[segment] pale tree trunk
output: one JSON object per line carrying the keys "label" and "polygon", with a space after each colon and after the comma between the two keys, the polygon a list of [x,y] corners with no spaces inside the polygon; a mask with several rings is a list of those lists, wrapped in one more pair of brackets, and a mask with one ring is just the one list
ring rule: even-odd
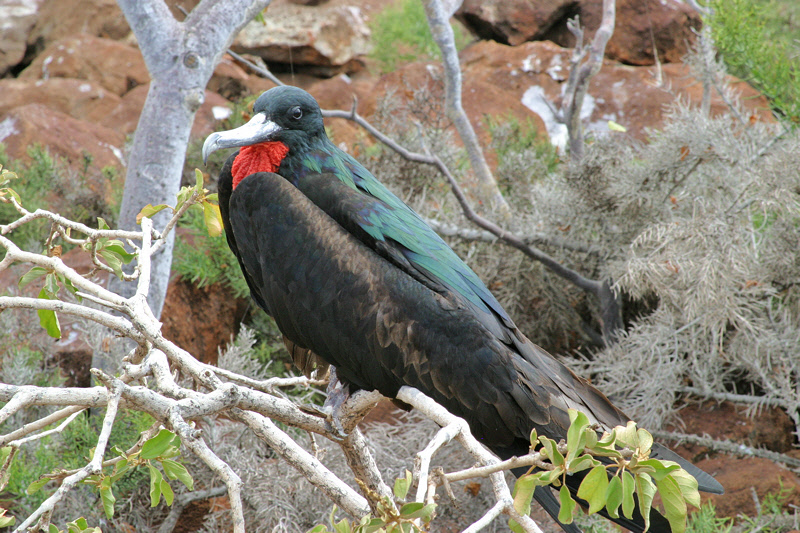
{"label": "pale tree trunk", "polygon": [[[269,4],[271,0],[204,0],[181,22],[175,20],[163,0],[117,0],[136,37],[151,78],[150,88],[134,137],[128,165],[119,222],[119,229],[137,230],[136,216],[146,204],[175,204],[180,185],[183,165],[191,127],[197,110],[203,102],[205,88],[219,59],[242,27]],[[153,259],[151,284],[148,296],[148,302],[155,316],[160,317],[168,285],[174,240],[173,233],[164,247]],[[132,296],[136,287],[135,283],[125,283],[112,276],[109,286],[111,290],[126,297]],[[118,363],[108,360],[92,360],[93,367],[113,371]],[[169,212],[163,211],[154,218],[156,229],[161,229],[169,218]]]}
{"label": "pale tree trunk", "polygon": [[[203,102],[205,87],[220,57],[243,26],[269,4],[271,0],[204,0],[181,22],[175,20],[163,0],[117,0],[136,37],[152,80],[135,135],[128,165],[119,223],[121,229],[136,229],[136,214],[147,204],[174,204],[179,189],[186,148],[195,113]],[[148,301],[155,315],[160,315],[167,289],[174,241],[171,236],[169,242],[153,260],[153,272]],[[135,285],[112,279],[110,286],[116,292],[129,296],[135,289]],[[157,229],[163,227],[170,214],[164,212],[154,220]]]}

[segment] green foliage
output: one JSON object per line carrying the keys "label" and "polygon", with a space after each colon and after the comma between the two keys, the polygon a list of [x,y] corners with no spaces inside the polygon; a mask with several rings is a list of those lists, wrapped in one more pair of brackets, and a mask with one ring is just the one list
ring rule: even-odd
{"label": "green foliage", "polygon": [[[115,492],[127,492],[143,481],[142,473],[146,469],[149,479],[151,506],[155,508],[163,497],[168,506],[173,504],[174,494],[170,481],[178,480],[186,486],[189,491],[193,490],[193,478],[182,464],[175,460],[180,454],[180,437],[163,428],[158,434],[145,442],[139,451],[128,454],[115,444],[109,449],[118,456],[113,465],[105,467],[101,473],[87,477],[83,482],[98,490],[105,514],[108,519],[113,518],[116,499]],[[29,495],[35,494],[46,486],[52,476],[44,475],[29,484],[25,491]],[[76,429],[72,429],[78,441],[88,446],[96,442],[97,435],[87,432],[75,433]],[[77,522],[68,527],[69,531],[82,531],[88,529]],[[77,463],[86,463],[86,457]],[[115,431],[120,424],[114,426]],[[133,480],[134,486],[129,485]]]}
{"label": "green foliage", "polygon": [[718,518],[713,504],[709,502],[702,506],[699,510],[691,515],[688,522],[687,531],[691,533],[729,533],[732,527],[733,520],[729,518]]}
{"label": "green foliage", "polygon": [[[101,216],[115,220],[121,197],[121,191],[116,191],[116,200],[112,200],[109,206],[89,185],[92,159],[88,153],[84,155],[82,168],[78,170],[71,169],[63,159],[51,155],[47,149],[39,145],[30,146],[27,152],[31,162],[26,164],[19,161],[10,161],[0,143],[0,165],[16,170],[4,178],[0,185],[3,190],[12,184],[18,201],[29,211],[40,209],[50,209],[50,201],[55,197],[61,197],[60,214],[70,219],[90,225],[94,225],[94,219]],[[43,220],[34,220],[16,229],[8,235],[15,244],[28,251],[41,251],[43,238],[46,234],[47,222]],[[6,201],[0,205],[0,224],[6,224],[18,218],[19,214],[11,204]],[[113,167],[106,167],[100,171],[100,178],[105,181],[113,181],[117,179],[117,170]],[[71,245],[65,243],[65,248],[69,249]],[[6,181],[7,177],[14,181]],[[4,197],[0,193],[0,200]]]}
{"label": "green foliage", "polygon": [[202,213],[195,210],[191,210],[182,218],[181,225],[189,230],[189,238],[179,237],[176,241],[173,256],[173,272],[185,279],[201,287],[217,283],[221,283],[231,288],[233,295],[238,298],[249,296],[249,290],[242,274],[236,258],[230,250],[224,236],[210,236],[207,231],[205,219]]}
{"label": "green foliage", "polygon": [[[82,468],[90,458],[92,449],[96,444],[102,422],[102,417],[91,417],[86,413],[80,415],[65,428],[61,435],[54,435],[35,442],[18,450],[17,454],[7,466],[8,482],[6,493],[12,495],[11,500],[16,503],[12,510],[21,514],[28,514],[49,496],[48,486],[52,475],[64,470]],[[153,424],[153,420],[148,414],[132,411],[117,419],[109,437],[109,448],[128,447],[138,439],[141,432]],[[117,483],[116,492],[126,494],[135,489],[144,479],[144,474],[137,472]],[[45,374],[52,375],[52,372],[41,372]]]}
{"label": "green foliage", "polygon": [[[685,533],[688,505],[700,506],[697,481],[675,462],[650,459],[653,437],[630,421],[626,427],[619,426],[599,437],[586,415],[570,408],[569,413],[571,422],[565,449],[553,440],[532,432],[531,438],[532,446],[539,447],[539,453],[553,467],[521,476],[517,481],[514,492],[514,508],[521,513],[529,513],[534,487],[547,485],[560,486],[559,495],[561,506],[559,520],[566,524],[572,523],[578,506],[566,485],[566,476],[586,471],[576,495],[589,504],[588,514],[592,514],[604,509],[613,517],[618,517],[620,510],[625,517],[631,518],[636,501],[645,520],[645,525],[649,528],[649,514],[656,492],[660,495],[664,509],[664,514],[670,523],[673,533]],[[521,533],[522,527],[511,519],[508,526],[516,533]],[[596,457],[605,458],[602,463]]]}
{"label": "green foliage", "polygon": [[795,42],[774,38],[774,23],[768,27],[768,19],[763,15],[770,10],[765,9],[762,2],[755,2],[751,0],[711,0],[708,5],[713,9],[713,15],[707,18],[706,22],[711,28],[716,46],[731,73],[745,79],[767,96],[776,112],[796,127],[800,123],[800,63]]}
{"label": "green foliage", "polygon": [[[373,48],[369,56],[376,60],[382,72],[390,72],[395,70],[403,63],[421,60],[432,60],[440,58],[440,52],[430,33],[422,2],[415,0],[400,0],[376,16],[371,24]],[[453,25],[456,46],[460,51],[470,39],[460,25]]]}
{"label": "green foliage", "polygon": [[[330,530],[325,524],[317,525],[307,533],[408,533],[426,531],[435,514],[436,505],[419,502],[403,503],[411,486],[412,480],[412,474],[406,469],[404,477],[396,479],[394,486],[394,495],[397,502],[392,502],[387,498],[382,499],[377,505],[378,509],[376,518],[369,514],[357,522],[351,522],[346,519],[336,522],[335,517],[336,509],[335,505],[329,517]],[[396,504],[401,507],[398,511]]]}

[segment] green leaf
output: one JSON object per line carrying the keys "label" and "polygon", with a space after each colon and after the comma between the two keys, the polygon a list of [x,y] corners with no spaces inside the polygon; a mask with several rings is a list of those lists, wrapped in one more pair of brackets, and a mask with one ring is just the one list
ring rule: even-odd
{"label": "green leaf", "polygon": [[[531,502],[540,474],[530,474],[524,475],[517,479],[513,492],[515,510],[521,515],[529,515],[531,508]],[[514,519],[509,519],[509,528],[515,533],[525,533],[522,528]]]}
{"label": "green leaf", "polygon": [[6,509],[0,508],[0,527],[8,527],[14,525],[15,521],[16,520],[14,516],[4,516],[7,511]]}
{"label": "green leaf", "polygon": [[613,518],[619,518],[618,509],[622,502],[623,498],[623,491],[622,482],[619,476],[613,476],[609,482],[606,494],[606,508],[609,515]]}
{"label": "green leaf", "polygon": [[435,511],[436,504],[424,504],[424,502],[410,502],[402,506],[399,513],[402,518],[406,520],[411,520],[419,518],[426,522],[430,522]]}
{"label": "green leaf", "polygon": [[352,533],[352,529],[349,522],[345,518],[338,523],[333,524],[334,531],[337,533]]}
{"label": "green leaf", "polygon": [[558,520],[564,524],[568,524],[572,523],[575,510],[577,504],[571,495],[566,485],[563,485],[559,491],[560,511],[559,509]]}
{"label": "green leaf", "polygon": [[686,503],[676,480],[670,476],[668,476],[656,481],[656,485],[664,507],[666,517],[670,524],[672,533],[684,533],[686,526],[686,521],[688,513]]}
{"label": "green leaf", "polygon": [[667,476],[681,467],[678,464],[670,461],[663,461],[655,459],[646,459],[648,460],[639,461],[637,465],[637,469],[642,466],[652,468],[652,472],[646,471],[650,476],[657,481]]}
{"label": "green leaf", "polygon": [[[162,204],[155,206],[148,204],[137,214],[136,219],[136,224],[141,224],[142,218],[144,217],[153,218],[151,217],[166,208],[171,208],[166,204]],[[106,225],[106,229],[108,229]]]}
{"label": "green leaf", "polygon": [[567,460],[568,462],[582,452],[586,442],[586,430],[590,424],[588,417],[583,413],[574,409],[569,409],[568,412],[571,423],[567,433]]}
{"label": "green leaf", "polygon": [[593,468],[586,476],[581,483],[577,493],[578,497],[586,500],[589,504],[588,514],[596,513],[606,505],[606,496],[609,482],[608,478],[608,474],[604,466],[600,465]]}
{"label": "green leaf", "polygon": [[50,479],[43,476],[38,479],[29,485],[28,486],[27,490],[25,490],[29,495],[37,493],[41,488],[45,486]]}
{"label": "green leaf", "polygon": [[218,193],[213,193],[205,195],[205,201],[218,203]]}
{"label": "green leaf", "polygon": [[622,491],[623,493],[622,508],[624,516],[628,518],[632,518],[632,514],[635,507],[635,504],[633,496],[635,488],[635,481],[632,475],[627,470],[622,473]]}
{"label": "green leaf", "polygon": [[650,476],[647,474],[638,474],[635,479],[636,483],[636,491],[639,503],[639,509],[645,521],[645,529],[649,528],[649,517],[653,499],[656,492],[656,487],[652,482]]}
{"label": "green leaf", "polygon": [[619,426],[615,427],[618,446],[626,446],[633,450],[638,449],[638,435],[636,431],[636,425],[634,421],[629,421],[626,426]]}
{"label": "green leaf", "polygon": [[53,524],[50,524],[48,528],[48,532],[51,533],[60,533],[58,527]]}
{"label": "green leaf", "polygon": [[150,487],[151,507],[156,507],[160,501],[161,493],[161,482],[163,478],[161,473],[152,464],[148,463],[148,467],[150,474]]}
{"label": "green leaf", "polygon": [[[114,514],[114,507],[116,499],[113,493],[113,490],[111,486],[112,479],[109,477],[103,479],[100,485],[100,494],[105,514],[108,519],[112,518]],[[86,527],[82,528],[86,530]]]}
{"label": "green leaf", "polygon": [[99,254],[105,261],[107,265],[111,268],[117,276],[121,278],[123,274],[122,269],[122,262],[119,256],[105,249],[100,249]]}
{"label": "green leaf", "polygon": [[[60,322],[55,311],[44,309],[38,309],[37,313],[41,327],[46,331],[49,336],[57,339],[61,338]],[[39,298],[51,299],[53,298],[46,298],[44,289],[39,293]]]}
{"label": "green leaf", "polygon": [[48,271],[42,267],[34,266],[26,273],[21,277],[18,284],[19,289],[22,289],[32,282],[41,277],[47,274]]}
{"label": "green leaf", "polygon": [[598,465],[601,463],[589,455],[582,455],[569,463],[569,467],[568,472],[573,473],[579,472]]}
{"label": "green leaf", "polygon": [[171,506],[174,499],[174,493],[172,489],[167,480],[162,479],[160,484],[161,491],[168,506]]}
{"label": "green leaf", "polygon": [[564,458],[557,448],[557,444],[554,440],[540,435],[539,440],[542,445],[541,451],[550,461],[555,466],[560,466],[564,464]]}
{"label": "green leaf", "polygon": [[608,123],[608,127],[610,131],[621,132],[626,132],[627,130],[625,127],[613,121],[609,120]]}
{"label": "green leaf", "polygon": [[[20,197],[18,193],[16,193],[13,189],[5,187],[2,189],[0,189],[0,196],[4,196],[8,194],[14,198],[20,206],[21,204],[22,206],[22,202]],[[7,175],[4,172],[4,176]]]}
{"label": "green leaf", "polygon": [[47,299],[55,299],[60,289],[57,282],[57,276],[53,273],[48,273],[45,277],[45,281],[43,289],[47,294]]}
{"label": "green leaf", "polygon": [[221,236],[223,227],[219,205],[212,204],[204,201],[202,204],[203,205],[204,219],[209,236],[214,237]]}
{"label": "green leaf", "polygon": [[203,191],[204,176],[201,170],[196,168],[195,170],[195,174],[196,180],[195,189],[198,193],[202,193]]}
{"label": "green leaf", "polygon": [[119,256],[120,260],[125,264],[130,263],[136,256],[136,254],[128,252],[124,247],[122,243],[116,240],[112,240],[102,248]]}
{"label": "green leaf", "polygon": [[401,513],[405,519],[421,519],[423,523],[429,523],[433,518],[437,505],[435,504],[428,504],[415,511],[407,513],[403,510],[405,506],[401,509]]}
{"label": "green leaf", "polygon": [[404,477],[396,479],[394,484],[393,491],[395,497],[400,500],[404,500],[411,485],[413,477],[411,472],[405,469]]}
{"label": "green leaf", "polygon": [[103,218],[99,217],[97,218],[98,224],[98,229],[103,230],[107,230],[111,228],[109,226]]}
{"label": "green leaf", "polygon": [[651,434],[647,431],[643,429],[638,429],[637,434],[638,446],[640,450],[640,453],[648,457],[653,443],[653,438]]}
{"label": "green leaf", "polygon": [[531,507],[531,503],[535,488],[537,485],[537,476],[533,474],[522,475],[516,482],[513,491],[514,503],[514,507],[517,512],[522,515],[526,515],[530,513]]}
{"label": "green leaf", "polygon": [[165,473],[169,479],[177,479],[185,485],[189,491],[193,491],[193,478],[184,465],[170,459],[163,459],[161,463]]}
{"label": "green leaf", "polygon": [[140,455],[141,458],[147,460],[152,460],[162,455],[172,444],[172,440],[175,434],[165,429],[161,429],[158,434],[148,440],[143,444]]}
{"label": "green leaf", "polygon": [[671,473],[670,475],[677,483],[686,502],[691,505],[697,508],[701,508],[701,502],[698,487],[698,483],[696,479],[684,469],[680,469]]}
{"label": "green leaf", "polygon": [[564,470],[563,466],[554,469],[550,471],[543,471],[533,475],[537,481],[537,485],[550,485],[560,479],[564,474]]}
{"label": "green leaf", "polygon": [[323,524],[320,524],[307,531],[307,533],[329,533],[329,531],[327,527]]}

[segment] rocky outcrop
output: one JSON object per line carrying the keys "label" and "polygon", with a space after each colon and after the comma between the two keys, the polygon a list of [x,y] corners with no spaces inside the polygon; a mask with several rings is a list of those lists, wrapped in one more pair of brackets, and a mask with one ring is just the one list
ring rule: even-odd
{"label": "rocky outcrop", "polygon": [[86,34],[80,34],[57,40],[49,46],[19,75],[19,79],[45,79],[58,77],[82,79],[93,82],[120,96],[137,86],[149,82],[150,78],[140,52],[135,48],[110,39],[101,38]]}
{"label": "rocky outcrop", "polygon": [[39,0],[5,0],[0,7],[0,76],[11,68],[19,64],[26,54],[28,34],[36,22]]}
{"label": "rocky outcrop", "polygon": [[[684,64],[669,64],[658,67],[635,67],[607,61],[592,80],[584,105],[583,113],[588,129],[600,132],[608,131],[608,120],[613,121],[625,127],[629,135],[640,140],[646,139],[648,129],[659,127],[669,106],[679,99],[699,106],[702,95],[702,85]],[[549,42],[528,42],[516,47],[507,46],[491,41],[482,41],[471,46],[462,52],[461,57],[465,80],[489,80],[496,89],[510,92],[528,108],[543,118],[551,139],[557,144],[563,144],[567,138],[564,126],[556,123],[549,102],[560,106],[563,85],[567,78],[571,51]],[[750,86],[731,77],[730,81],[754,120],[773,121],[767,100]],[[711,113],[716,114],[727,110],[727,104],[715,93],[711,101]]]}
{"label": "rocky outcrop", "polygon": [[269,7],[269,15],[264,18],[264,22],[252,21],[237,36],[232,47],[238,53],[248,53],[262,57],[269,64],[282,64],[288,66],[303,66],[303,71],[328,76],[341,72],[351,73],[360,70],[363,66],[360,56],[366,54],[369,48],[369,31],[359,9],[353,6],[335,5],[324,5],[315,7],[285,3],[277,3]]}
{"label": "rocky outcrop", "polygon": [[[544,0],[466,0],[456,15],[473,33],[484,39],[491,39],[504,44],[518,45],[528,41],[550,40],[564,47],[575,46],[575,36],[567,29],[567,20],[578,15],[581,26],[586,28],[586,38],[591,38],[599,26],[602,18],[602,2],[594,0],[559,0],[551,2]],[[696,31],[701,25],[700,16],[684,2],[677,0],[617,0],[614,32],[606,50],[606,57],[628,64],[637,65],[651,65],[655,63],[654,50],[658,55],[658,60],[663,63],[680,61],[696,38]]]}
{"label": "rocky outcrop", "polygon": [[527,41],[538,40],[554,30],[554,26],[565,23],[566,18],[576,9],[578,3],[574,0],[465,0],[455,16],[481,39],[491,39],[505,44],[518,45]]}
{"label": "rocky outcrop", "polygon": [[[103,126],[130,136],[135,132],[146,99],[150,84],[144,84],[136,87],[125,94],[109,112],[101,117],[98,123]],[[191,138],[198,138],[209,134],[216,128],[218,120],[229,113],[229,101],[214,92],[205,91],[204,102],[197,111],[191,132]]]}
{"label": "rocky outcrop", "polygon": [[107,165],[120,169],[124,166],[123,153],[124,135],[116,131],[78,119],[39,104],[28,104],[9,111],[0,121],[0,141],[6,146],[6,152],[11,158],[24,161],[28,160],[27,148],[36,144],[47,147],[52,154],[64,158],[68,163],[82,167],[88,156],[90,160],[88,167],[98,173]]}
{"label": "rocky outcrop", "polygon": [[52,78],[44,80],[17,79],[0,79],[0,93],[2,97],[0,101],[0,116],[14,109],[28,104],[37,103],[41,104],[48,108],[67,114],[74,118],[91,122],[99,122],[114,109],[120,102],[120,97],[92,81],[69,78]]}

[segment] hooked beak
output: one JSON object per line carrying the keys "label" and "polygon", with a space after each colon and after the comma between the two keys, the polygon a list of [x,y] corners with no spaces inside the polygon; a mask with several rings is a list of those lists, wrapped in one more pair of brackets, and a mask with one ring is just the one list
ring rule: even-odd
{"label": "hooked beak", "polygon": [[252,117],[250,121],[243,125],[232,130],[212,133],[205,141],[202,150],[203,163],[207,165],[207,160],[210,154],[220,149],[247,146],[271,140],[282,128],[275,123],[269,120],[264,113],[258,113]]}

